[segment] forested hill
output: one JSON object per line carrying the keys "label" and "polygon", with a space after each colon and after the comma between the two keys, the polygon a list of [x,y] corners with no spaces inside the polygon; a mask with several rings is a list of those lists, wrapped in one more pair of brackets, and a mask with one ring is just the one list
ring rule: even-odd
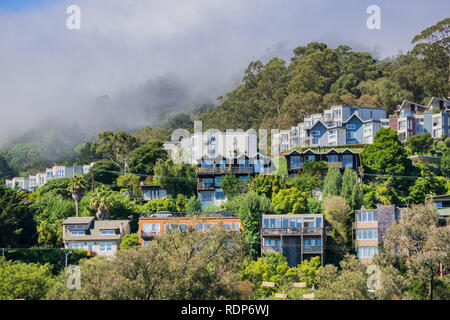
{"label": "forested hill", "polygon": [[427,29],[412,39],[413,49],[406,54],[393,58],[377,61],[368,53],[353,51],[350,47],[342,45],[334,49],[330,48],[324,43],[313,42],[296,48],[289,63],[275,57],[264,65],[261,61],[251,62],[246,70],[241,85],[223,97],[219,97],[220,104],[211,110],[202,113],[200,117],[203,121],[203,129],[216,128],[222,130],[228,128],[253,129],[264,128],[276,128],[285,129],[300,122],[305,115],[320,112],[329,106],[342,104],[358,106],[384,107],[389,114],[404,99],[423,104],[428,103],[429,97],[449,97],[449,35],[450,17]]}

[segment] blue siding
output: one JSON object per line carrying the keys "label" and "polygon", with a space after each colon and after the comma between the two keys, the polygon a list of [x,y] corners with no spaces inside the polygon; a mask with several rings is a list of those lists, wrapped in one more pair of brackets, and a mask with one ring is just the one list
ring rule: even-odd
{"label": "blue siding", "polygon": [[[361,120],[358,117],[354,116],[347,122],[346,127],[346,138],[347,144],[354,144],[363,143],[363,124]],[[349,139],[348,132],[355,132],[355,134],[354,139]],[[348,129],[348,128],[349,123],[351,125],[355,125],[355,129],[353,130]]]}

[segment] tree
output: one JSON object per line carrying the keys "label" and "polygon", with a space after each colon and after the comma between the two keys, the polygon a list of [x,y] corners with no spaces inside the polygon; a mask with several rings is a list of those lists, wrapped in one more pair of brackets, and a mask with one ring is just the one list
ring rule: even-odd
{"label": "tree", "polygon": [[14,172],[10,167],[4,155],[0,153],[0,179],[9,179],[13,177],[14,173]]}
{"label": "tree", "polygon": [[163,143],[154,141],[142,146],[135,149],[131,158],[129,165],[130,172],[143,175],[153,175],[154,171],[153,168],[158,159],[167,160],[167,152],[163,147]]}
{"label": "tree", "polygon": [[94,193],[90,194],[90,208],[97,211],[96,215],[99,220],[109,219],[110,216],[109,211],[114,205],[114,201],[111,190],[110,190],[103,186],[95,189]]}
{"label": "tree", "polygon": [[96,162],[93,166],[91,170],[93,171],[94,175],[94,181],[114,187],[116,181],[119,175],[120,167],[112,161],[108,160],[101,160]]}
{"label": "tree", "polygon": [[294,187],[287,189],[283,189],[274,195],[272,199],[272,205],[274,209],[275,213],[282,214],[292,213],[295,214],[302,213],[306,213],[308,208],[307,201],[308,197],[306,193],[301,191]]}
{"label": "tree", "polygon": [[[264,299],[269,297],[275,293],[277,288],[263,287],[261,282],[274,282],[278,288],[289,287],[294,282],[305,282],[309,288],[313,284],[317,285],[317,275],[321,268],[321,264],[320,257],[314,257],[309,261],[305,259],[302,263],[295,267],[289,267],[286,258],[281,253],[267,253],[264,257],[260,257],[255,261],[248,261],[244,263],[241,279],[250,281],[253,285],[255,290],[255,299]],[[298,290],[298,289],[289,291],[289,296],[295,296]],[[309,290],[304,288],[301,292]]]}
{"label": "tree", "polygon": [[359,181],[356,172],[352,169],[346,168],[342,177],[342,188],[340,194],[346,201],[349,206],[352,210],[352,211],[360,209],[362,204],[362,193]]}
{"label": "tree", "polygon": [[73,200],[66,199],[60,196],[55,196],[50,193],[46,193],[38,196],[33,202],[30,209],[32,210],[37,226],[38,243],[45,247],[61,248],[63,246],[62,227],[62,222],[67,218],[73,216],[73,212],[75,211],[75,205]]}
{"label": "tree", "polygon": [[142,246],[141,245],[139,241],[139,236],[137,233],[133,233],[131,234],[125,235],[122,239],[121,243],[120,244],[120,249],[124,249],[135,248]]}
{"label": "tree", "polygon": [[131,192],[134,199],[140,198],[139,197],[139,191],[140,177],[136,175],[132,174],[126,174],[119,176],[117,179],[117,186],[120,187],[124,188]]}
{"label": "tree", "polygon": [[441,170],[443,174],[445,177],[450,178],[450,150],[449,148],[444,154],[441,160]]}
{"label": "tree", "polygon": [[72,178],[71,178],[68,184],[67,190],[72,193],[72,198],[74,199],[76,206],[76,215],[78,218],[79,214],[79,203],[81,199],[83,191],[85,190],[85,181],[83,176],[79,175],[76,175]]}
{"label": "tree", "polygon": [[364,300],[368,298],[367,283],[368,275],[366,271],[366,267],[353,255],[346,255],[340,263],[341,271],[336,266],[329,264],[319,271],[318,276],[318,289],[315,295],[317,299],[322,300]]}
{"label": "tree", "polygon": [[161,141],[168,141],[170,138],[170,132],[168,129],[164,128],[159,128],[145,127],[141,129],[132,134],[139,141],[141,145],[144,145],[152,142]]}
{"label": "tree", "polygon": [[350,212],[351,212],[350,208],[343,197],[339,196],[333,196],[329,197],[326,197],[323,204],[324,206],[324,212],[325,218],[333,227],[333,237],[341,246],[346,246],[349,241],[348,235],[349,231],[349,227],[351,218]]}
{"label": "tree", "polygon": [[409,209],[406,210],[398,224],[394,224],[388,229],[384,243],[385,255],[392,261],[405,260],[406,274],[409,279],[417,279],[428,287],[428,299],[433,300],[434,288],[433,286],[435,278],[439,275],[441,266],[445,268],[450,264],[450,230],[446,227],[438,227],[438,213],[434,204],[430,201],[424,204],[414,205]]}
{"label": "tree", "polygon": [[40,196],[45,194],[49,194],[53,196],[60,196],[64,198],[65,199],[71,199],[72,197],[71,192],[68,190],[69,184],[71,180],[70,178],[60,178],[56,179],[52,179],[48,181],[41,187],[37,190],[37,196]]}
{"label": "tree", "polygon": [[269,199],[272,199],[272,194],[277,193],[281,189],[285,188],[287,183],[285,177],[278,175],[267,175],[259,174],[251,180],[249,185],[249,189],[255,192],[259,195],[262,195]]}
{"label": "tree", "polygon": [[92,149],[98,154],[101,154],[111,161],[112,161],[121,168],[127,170],[128,163],[131,157],[133,151],[138,145],[137,139],[126,132],[120,131],[114,133],[110,131],[106,131],[98,134],[98,142],[94,142],[92,145]]}
{"label": "tree", "polygon": [[380,128],[375,135],[373,144],[366,145],[361,155],[361,161],[364,166],[373,171],[380,174],[395,175],[406,175],[411,172],[412,164],[404,148],[399,140],[396,132],[389,128]]}
{"label": "tree", "polygon": [[186,204],[186,212],[190,213],[188,214],[198,213],[202,211],[201,203],[199,199],[195,196],[194,195],[190,197]]}
{"label": "tree", "polygon": [[83,284],[80,290],[69,290],[65,283],[66,279],[62,276],[49,293],[47,299],[68,299],[99,300],[109,299],[118,300],[148,300],[167,299],[171,300],[216,299],[238,299],[242,297],[241,288],[240,271],[245,255],[245,244],[239,232],[228,232],[222,227],[217,227],[208,232],[199,232],[189,227],[185,232],[175,231],[162,235],[144,247],[119,250],[116,254],[115,259],[109,261],[101,257],[95,257],[87,260],[81,261],[79,265],[83,276]]}
{"label": "tree", "polygon": [[228,200],[236,196],[241,193],[245,190],[246,184],[243,180],[236,176],[232,174],[227,174],[229,175],[223,175],[220,184],[220,186]]}
{"label": "tree", "polygon": [[331,196],[336,196],[340,194],[341,193],[342,183],[342,176],[340,172],[340,169],[336,167],[331,167],[326,175],[324,180],[323,195],[324,197]]}
{"label": "tree", "polygon": [[32,300],[38,300],[43,299],[54,284],[54,281],[49,264],[41,265],[33,263],[24,263],[17,261],[7,261],[4,257],[0,257],[0,276],[2,280],[0,283],[0,300],[7,300],[19,299]]}
{"label": "tree", "polygon": [[32,213],[28,203],[24,201],[27,195],[20,191],[12,190],[3,184],[0,184],[0,247],[20,247],[24,245],[32,245],[35,239],[35,226]]}
{"label": "tree", "polygon": [[415,135],[408,139],[405,144],[410,150],[413,155],[421,154],[422,155],[429,153],[430,150],[433,144],[434,139],[432,138],[430,133],[426,132],[427,133],[419,134]]}
{"label": "tree", "polygon": [[154,172],[155,174],[154,178],[157,184],[168,191],[168,193],[176,195],[181,194],[188,196],[194,195],[196,191],[197,183],[196,172],[194,167],[187,164],[175,164],[169,159],[164,161],[161,159],[157,161],[157,162],[154,168]]}
{"label": "tree", "polygon": [[249,191],[248,193],[242,194],[233,199],[229,200],[223,204],[225,210],[238,213],[243,229],[242,233],[250,248],[250,254],[255,260],[260,254],[260,246],[259,229],[261,221],[261,214],[266,213],[272,213],[273,209],[270,200],[264,196],[258,194],[253,191]]}
{"label": "tree", "polygon": [[415,180],[414,184],[410,187],[409,191],[408,202],[416,204],[425,202],[425,198],[431,195],[436,195],[445,194],[446,190],[446,179],[442,177],[437,177],[424,165],[419,163],[418,166],[420,170],[420,177]]}

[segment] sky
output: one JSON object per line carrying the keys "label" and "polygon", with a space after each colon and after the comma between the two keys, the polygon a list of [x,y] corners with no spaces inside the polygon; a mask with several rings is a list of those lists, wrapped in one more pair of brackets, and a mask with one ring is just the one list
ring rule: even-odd
{"label": "sky", "polygon": [[[222,95],[239,84],[243,72],[250,61],[258,59],[266,61],[275,55],[288,61],[294,48],[312,41],[323,41],[331,48],[344,43],[354,49],[372,53],[377,59],[392,56],[411,50],[411,39],[424,29],[447,17],[450,10],[450,2],[446,0],[415,1],[411,0],[316,0],[312,1],[294,0],[150,0],[0,0],[0,143],[11,136],[48,123],[65,123],[102,128],[135,128],[147,125],[158,125],[159,113],[166,112],[187,111],[206,102],[214,103],[217,96]],[[367,16],[366,10],[369,5],[379,5],[381,12],[381,29],[369,30],[366,25]],[[66,12],[68,5],[77,5],[81,11],[81,29],[69,30],[65,24],[70,15]]]}

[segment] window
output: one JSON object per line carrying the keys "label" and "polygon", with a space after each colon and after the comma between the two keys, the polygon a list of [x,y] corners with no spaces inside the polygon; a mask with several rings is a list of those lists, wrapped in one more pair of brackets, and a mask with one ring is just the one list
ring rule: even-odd
{"label": "window", "polygon": [[374,239],[378,239],[378,229],[359,229],[358,231],[357,229],[356,238],[358,240],[365,240]]}
{"label": "window", "polygon": [[378,247],[360,247],[358,248],[357,257],[360,258],[373,258],[377,253],[378,255]]}
{"label": "window", "polygon": [[100,242],[100,251],[112,251],[112,242]]}
{"label": "window", "polygon": [[83,249],[84,247],[83,243],[69,243],[68,246],[71,249]]}
{"label": "window", "polygon": [[328,162],[337,162],[339,161],[338,156],[339,155],[328,155]]}
{"label": "window", "polygon": [[88,242],[87,246],[88,250],[91,250],[92,252],[93,248],[93,243],[90,242],[89,244]]}
{"label": "window", "polygon": [[107,230],[101,230],[101,234],[104,235],[108,235],[115,234],[115,230],[109,229]]}
{"label": "window", "polygon": [[353,168],[353,156],[351,155],[344,155],[342,156],[343,168]]}
{"label": "window", "polygon": [[215,192],[215,199],[218,200],[225,200],[226,198],[226,197],[223,191],[222,190],[218,190],[216,191]]}
{"label": "window", "polygon": [[160,232],[160,224],[156,224],[157,223],[153,224],[144,224],[143,227],[143,233],[148,235],[153,234],[159,234]]}
{"label": "window", "polygon": [[291,156],[290,159],[290,168],[293,169],[300,169],[301,165],[301,157],[299,156]]}
{"label": "window", "polygon": [[223,177],[219,176],[216,176],[214,179],[216,189],[217,188],[218,188],[220,187],[221,179]]}
{"label": "window", "polygon": [[80,231],[72,230],[71,233],[73,235],[85,235],[85,231]]}
{"label": "window", "polygon": [[314,131],[311,131],[311,135],[314,136],[320,136],[320,134],[321,136],[320,131],[316,130],[312,130]]}
{"label": "window", "polygon": [[377,212],[375,211],[365,211],[361,212],[358,212],[357,215],[357,222],[368,222],[377,221]]}
{"label": "window", "polygon": [[355,130],[356,129],[356,125],[354,124],[348,124],[347,127],[348,130]]}
{"label": "window", "polygon": [[353,131],[348,131],[347,134],[347,139],[355,139],[355,132]]}
{"label": "window", "polygon": [[323,218],[319,217],[317,218],[316,219],[316,228],[320,228],[322,225],[322,219]]}
{"label": "window", "polygon": [[319,144],[319,139],[315,138],[312,139],[312,144],[315,145]]}

